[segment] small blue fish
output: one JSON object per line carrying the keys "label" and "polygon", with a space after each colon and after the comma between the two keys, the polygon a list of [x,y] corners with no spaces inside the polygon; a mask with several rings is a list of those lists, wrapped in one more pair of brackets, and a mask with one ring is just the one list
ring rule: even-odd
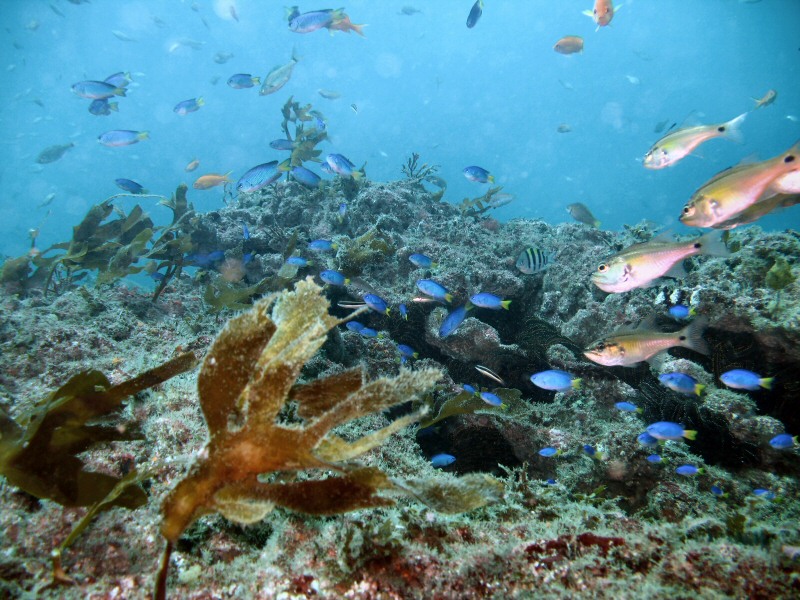
{"label": "small blue fish", "polygon": [[467,384],[462,384],[462,389],[470,394],[475,395],[479,394],[478,393],[478,392],[474,386]]}
{"label": "small blue fish", "polygon": [[437,264],[431,258],[424,254],[418,253],[414,253],[408,256],[410,262],[417,267],[426,269],[435,267]]}
{"label": "small blue fish", "polygon": [[108,99],[102,98],[104,99],[96,99],[91,102],[88,109],[91,114],[98,116],[106,116],[110,115],[112,111],[118,112],[118,102],[109,102]]}
{"label": "small blue fish", "polygon": [[241,192],[250,193],[258,190],[276,181],[280,178],[283,172],[279,167],[278,161],[271,161],[256,166],[248,170],[238,181],[236,185],[237,192]]}
{"label": "small blue fish", "polygon": [[401,316],[403,320],[408,320],[408,311],[407,306],[403,303],[401,303],[398,308]]}
{"label": "small blue fish", "polygon": [[391,312],[386,302],[379,295],[368,293],[364,294],[362,298],[369,308],[379,313],[388,315]]}
{"label": "small blue fish", "polygon": [[603,452],[599,452],[591,445],[587,444],[583,446],[583,450],[586,455],[594,459],[599,460],[603,460],[605,456]]}
{"label": "small blue fish", "polygon": [[292,256],[288,258],[284,261],[288,264],[293,265],[300,267],[306,267],[312,263],[306,259],[302,257],[296,256]]}
{"label": "small blue fish", "polygon": [[338,219],[339,223],[342,223],[347,213],[347,205],[345,202],[341,202],[338,207]]}
{"label": "small blue fish", "polygon": [[671,316],[677,319],[687,319],[691,317],[696,315],[696,311],[692,308],[688,306],[684,305],[675,305],[670,307],[668,311]]}
{"label": "small blue fish", "polygon": [[249,240],[250,238],[250,233],[246,223],[242,221],[241,226],[242,224],[243,234],[243,239],[245,240]]}
{"label": "small blue fish", "polygon": [[193,98],[179,102],[172,110],[180,116],[184,116],[192,112],[198,111],[206,103],[202,97]]}
{"label": "small blue fish", "polygon": [[234,89],[242,89],[251,88],[261,83],[260,78],[251,76],[250,74],[234,74],[227,80],[227,84]]}
{"label": "small blue fish", "polygon": [[187,255],[185,258],[186,263],[195,266],[206,268],[213,266],[213,264],[222,260],[225,258],[224,251],[219,250],[204,254],[195,253]]}
{"label": "small blue fish", "polygon": [[451,302],[453,298],[446,288],[440,284],[430,279],[422,279],[416,281],[417,288],[423,293],[437,300],[447,302]]}
{"label": "small blue fish", "polygon": [[132,80],[130,72],[117,72],[107,77],[104,82],[109,84],[117,88],[123,88],[127,87]]}
{"label": "small blue fish", "polygon": [[776,496],[775,493],[766,489],[758,488],[753,490],[753,494],[758,497],[763,498],[767,500],[774,500]]}
{"label": "small blue fish", "polygon": [[501,398],[495,394],[490,392],[483,391],[479,394],[481,399],[488,404],[492,406],[502,406],[503,402]]}
{"label": "small blue fish", "polygon": [[115,179],[115,180],[116,185],[123,190],[128,192],[132,194],[144,194],[148,192],[138,183],[132,180],[121,178]]}
{"label": "small blue fish", "polygon": [[276,150],[290,151],[294,149],[296,143],[291,140],[285,139],[277,139],[270,142],[269,145],[272,148]]}
{"label": "small blue fish", "polygon": [[467,19],[466,24],[467,28],[472,28],[476,25],[482,14],[482,9],[484,5],[484,0],[476,0],[471,9]]}
{"label": "small blue fish", "polygon": [[637,441],[642,445],[647,447],[658,446],[659,440],[654,437],[647,432],[643,432],[637,436]]}
{"label": "small blue fish", "polygon": [[546,484],[552,486],[557,484],[556,480],[551,478],[545,481]]}
{"label": "small blue fish", "polygon": [[497,296],[490,293],[483,292],[474,295],[470,297],[470,302],[474,305],[483,308],[495,310],[504,309],[508,309],[508,308],[512,300],[504,300]]}
{"label": "small blue fish", "polygon": [[363,176],[362,172],[357,170],[354,164],[348,159],[342,155],[338,154],[328,154],[325,159],[326,162],[333,172],[343,177],[351,177],[357,180]]}
{"label": "small blue fish", "polygon": [[699,473],[703,473],[704,472],[702,468],[697,468],[695,465],[679,465],[675,470],[676,473],[683,476],[693,476]]}
{"label": "small blue fish", "polygon": [[666,459],[662,458],[662,456],[657,454],[652,454],[647,457],[647,461],[653,463],[657,464],[659,463],[666,462]]}
{"label": "small blue fish", "polygon": [[375,329],[367,327],[363,327],[358,331],[363,337],[372,338],[377,338],[379,335]]}
{"label": "small blue fish", "polygon": [[350,283],[350,279],[345,277],[345,276],[337,271],[333,270],[324,270],[319,273],[320,277],[325,283],[336,286],[341,286],[346,285]]}
{"label": "small blue fish", "polygon": [[306,168],[301,166],[295,166],[291,168],[290,172],[294,179],[303,185],[310,188],[317,188],[322,180],[318,175]]}
{"label": "small blue fish", "polygon": [[538,452],[540,456],[547,457],[557,456],[563,453],[560,449],[558,450],[552,447],[547,447],[542,449]]}
{"label": "small blue fish", "polygon": [[642,409],[638,407],[634,404],[626,401],[615,402],[615,407],[619,410],[625,412],[634,412],[641,413]]}
{"label": "small blue fish", "polygon": [[308,245],[308,248],[312,250],[325,252],[326,251],[336,250],[338,247],[338,245],[329,240],[319,239],[311,241]]}
{"label": "small blue fish", "polygon": [[724,373],[718,378],[727,386],[736,389],[741,389],[753,391],[763,388],[771,391],[774,377],[763,378],[754,372],[742,369],[734,369]]}
{"label": "small blue fish", "polygon": [[110,130],[98,136],[98,141],[105,146],[114,147],[118,147],[130,145],[137,143],[142,140],[149,139],[149,133],[146,131],[120,130]]}
{"label": "small blue fish", "polygon": [[783,433],[785,434],[780,434],[774,437],[769,441],[769,445],[773,448],[779,450],[791,449],[797,444],[798,440],[798,436],[792,436],[789,434]]}
{"label": "small blue fish", "polygon": [[456,461],[456,458],[452,455],[444,453],[441,453],[436,455],[431,458],[431,465],[435,468],[442,468],[448,466]]}
{"label": "small blue fish", "polygon": [[646,427],[646,431],[649,435],[658,440],[680,440],[684,438],[691,440],[696,438],[697,431],[693,430],[685,430],[683,426],[679,424],[671,422],[657,422]]}
{"label": "small blue fish", "polygon": [[716,483],[711,486],[710,490],[713,495],[720,497],[726,497],[728,494],[724,492],[722,488],[718,485]]}
{"label": "small blue fish", "polygon": [[467,305],[465,305],[452,310],[443,321],[439,330],[439,336],[442,338],[449,336],[459,327],[466,317],[469,309]]}
{"label": "small blue fish", "polygon": [[693,396],[693,395],[700,396],[706,386],[697,382],[695,378],[683,373],[676,372],[659,375],[659,381],[666,387],[676,392],[686,395]]}
{"label": "small blue fish", "polygon": [[336,175],[336,173],[328,164],[324,162],[320,164],[320,170],[329,175]]}
{"label": "small blue fish", "polygon": [[165,274],[158,271],[153,272],[149,276],[153,279],[158,282],[160,282],[164,280],[166,276]]}
{"label": "small blue fish", "polygon": [[242,258],[242,261],[244,265],[248,264],[252,261],[254,257],[254,253],[250,252],[249,253],[245,253]]}
{"label": "small blue fish", "polygon": [[349,330],[357,333],[364,329],[365,325],[357,321],[348,321],[345,326]]}
{"label": "small blue fish", "polygon": [[403,358],[412,358],[416,359],[420,355],[413,348],[405,344],[397,344],[398,351],[400,352]]}
{"label": "small blue fish", "polygon": [[325,9],[323,10],[317,10],[295,15],[289,21],[289,27],[292,32],[304,34],[312,32],[328,26],[332,24],[335,17],[342,12],[339,10]]}
{"label": "small blue fish", "polygon": [[474,182],[481,183],[494,182],[495,178],[484,168],[477,166],[469,166],[463,169],[463,173],[468,180]]}
{"label": "small blue fish", "polygon": [[567,372],[559,370],[548,370],[534,374],[530,378],[531,382],[538,387],[546,390],[562,392],[568,390],[580,388],[581,379],[575,377],[571,374]]}

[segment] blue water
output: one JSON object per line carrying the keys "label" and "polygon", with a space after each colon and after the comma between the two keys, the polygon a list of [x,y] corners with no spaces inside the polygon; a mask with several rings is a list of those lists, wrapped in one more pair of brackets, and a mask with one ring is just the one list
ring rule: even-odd
{"label": "blue water", "polygon": [[[786,150],[800,137],[800,1],[776,0],[748,3],[731,0],[675,1],[627,0],[610,25],[600,30],[582,12],[592,1],[486,1],[483,16],[473,30],[464,26],[472,0],[354,1],[345,5],[353,23],[367,23],[366,37],[323,30],[301,36],[288,30],[282,1],[235,0],[239,23],[229,17],[226,0],[93,2],[76,6],[65,0],[5,0],[0,4],[2,59],[0,66],[0,128],[3,152],[0,164],[0,254],[17,255],[28,250],[27,229],[41,227],[39,247],[65,240],[90,206],[118,192],[114,178],[133,178],[154,193],[169,195],[180,181],[191,185],[199,174],[232,172],[234,180],[254,165],[286,156],[267,145],[281,136],[279,110],[290,95],[324,112],[331,138],[321,149],[343,154],[359,166],[365,162],[370,180],[400,179],[400,166],[414,150],[424,161],[442,166],[439,174],[448,181],[447,202],[481,195],[487,186],[467,181],[460,172],[468,164],[488,168],[517,200],[495,213],[501,219],[540,217],[554,224],[569,220],[564,206],[579,200],[590,206],[607,229],[646,219],[684,231],[676,219],[691,193],[717,172],[747,157],[769,158]],[[750,114],[743,127],[744,145],[714,139],[671,169],[652,172],[641,167],[641,157],[660,136],[652,131],[659,121],[717,123],[747,111],[771,87],[780,93],[775,104]],[[131,71],[134,80],[117,113],[102,118],[88,113],[89,101],[75,96],[69,87],[79,80],[104,78],[117,71]],[[244,72],[263,77],[274,66],[288,62],[294,48],[301,58],[289,83],[275,95],[260,97],[257,88],[236,91],[224,83],[231,74]],[[130,147],[108,148],[96,142],[97,135],[111,129],[149,130],[151,139]],[[767,229],[800,228],[800,207],[760,220]],[[584,36],[584,54],[564,57],[551,49],[561,35]],[[190,192],[190,199],[203,211],[222,207],[222,188]],[[54,164],[38,165],[34,162],[41,149],[70,141],[77,145]],[[207,101],[201,111],[180,117],[171,110],[178,101],[199,96]],[[205,42],[201,50],[170,48],[180,37]],[[155,220],[166,221],[172,213],[149,200]],[[319,97],[317,88],[337,89],[343,97],[333,101]],[[224,65],[215,64],[212,57],[221,50],[236,55]],[[195,173],[184,173],[184,165],[197,156],[202,164]],[[405,4],[424,11],[411,17],[397,14]],[[36,208],[50,192],[57,194],[50,207]],[[138,41],[119,41],[111,30],[122,32]],[[555,131],[562,122],[572,126],[570,134]],[[327,7],[301,4],[301,12]]]}

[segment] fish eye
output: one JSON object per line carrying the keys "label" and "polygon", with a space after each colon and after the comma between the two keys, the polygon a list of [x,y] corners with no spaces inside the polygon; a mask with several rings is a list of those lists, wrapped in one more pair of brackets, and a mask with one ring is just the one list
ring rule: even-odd
{"label": "fish eye", "polygon": [[685,205],[683,209],[683,214],[689,214],[691,211],[692,210],[690,206],[689,205]]}
{"label": "fish eye", "polygon": [[608,265],[605,263],[603,263],[598,266],[598,272],[605,272],[607,269],[608,271]]}

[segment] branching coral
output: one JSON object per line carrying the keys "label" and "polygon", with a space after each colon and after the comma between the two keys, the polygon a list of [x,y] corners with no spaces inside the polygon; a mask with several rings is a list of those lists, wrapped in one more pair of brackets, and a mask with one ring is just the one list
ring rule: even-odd
{"label": "branching coral", "polygon": [[[262,519],[277,505],[304,513],[325,515],[394,503],[379,491],[410,494],[443,510],[470,510],[499,495],[499,483],[485,477],[427,484],[423,481],[396,482],[378,468],[344,463],[381,444],[388,436],[417,419],[419,414],[409,415],[350,443],[330,432],[334,427],[401,403],[431,388],[442,374],[436,369],[403,370],[398,376],[365,382],[361,370],[352,370],[297,386],[296,382],[305,363],[320,349],[330,329],[343,322],[328,314],[328,302],[310,278],[296,284],[295,290],[277,293],[260,300],[252,310],[231,320],[217,338],[205,359],[198,378],[198,393],[210,436],[207,448],[187,476],[173,489],[164,502],[162,532],[168,542],[157,583],[156,598],[165,598],[167,569],[172,548],[187,527],[202,515],[217,512],[238,523],[252,523]],[[297,403],[296,414],[303,422],[282,422],[279,415],[287,402]],[[312,470],[303,480],[294,478],[291,473]],[[283,473],[283,478],[264,480],[264,474]],[[311,477],[314,470],[327,472],[327,476]]]}

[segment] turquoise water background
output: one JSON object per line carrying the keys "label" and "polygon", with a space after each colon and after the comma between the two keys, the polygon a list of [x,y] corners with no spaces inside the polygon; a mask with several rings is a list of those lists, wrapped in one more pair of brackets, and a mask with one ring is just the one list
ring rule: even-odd
{"label": "turquoise water background", "polygon": [[[608,229],[645,219],[684,232],[676,217],[691,193],[715,173],[746,158],[764,159],[783,152],[800,138],[800,1],[766,0],[754,3],[729,0],[638,0],[625,2],[610,26],[599,29],[582,13],[592,1],[486,1],[482,17],[473,30],[464,26],[472,1],[352,1],[344,6],[353,23],[366,23],[365,36],[323,30],[303,35],[288,30],[283,1],[235,0],[238,22],[231,18],[225,0],[92,2],[78,5],[62,0],[6,0],[0,4],[2,61],[0,68],[0,127],[3,159],[0,163],[0,254],[19,255],[29,248],[28,229],[40,226],[39,247],[66,240],[89,207],[118,192],[114,178],[133,178],[152,192],[169,196],[180,182],[191,184],[200,174],[232,172],[234,180],[254,165],[287,156],[267,145],[280,136],[280,109],[290,96],[323,112],[331,138],[322,151],[341,153],[366,170],[370,180],[401,179],[400,167],[412,152],[441,167],[438,174],[450,183],[444,199],[451,202],[481,195],[488,187],[465,180],[460,170],[477,164],[491,171],[515,201],[493,213],[502,220],[540,217],[553,224],[570,220],[565,205],[584,201]],[[641,157],[662,134],[653,133],[657,122],[718,123],[749,110],[768,89],[778,90],[778,101],[749,115],[743,127],[744,144],[713,140],[672,168],[654,172],[641,167]],[[90,101],[76,97],[69,88],[81,79],[103,79],[116,71],[131,71],[134,80],[115,114],[96,117],[87,111]],[[259,97],[258,88],[237,91],[224,83],[234,72],[264,76],[270,69],[288,61],[294,49],[301,58],[288,84],[276,94]],[[130,147],[106,148],[96,138],[109,129],[148,130],[151,139]],[[222,207],[222,188],[189,192],[197,210],[207,211]],[[581,35],[585,40],[584,54],[563,57],[551,48],[562,35]],[[768,230],[800,226],[800,207],[760,220]],[[43,148],[72,141],[76,145],[54,164],[37,165],[35,159]],[[177,102],[199,95],[207,102],[198,112],[179,117],[172,109]],[[171,48],[181,37],[203,42],[202,49]],[[317,88],[336,89],[343,97],[332,101],[318,96]],[[153,206],[151,213],[157,222],[168,221],[170,211]],[[195,156],[202,161],[199,170],[187,174],[183,167]],[[213,62],[217,51],[235,54],[225,65]],[[398,13],[405,4],[424,11],[410,17]],[[301,4],[302,12],[336,6]],[[51,192],[56,196],[49,206],[37,208]],[[573,129],[568,133],[556,132],[562,122]],[[137,41],[120,41],[115,30]]]}

